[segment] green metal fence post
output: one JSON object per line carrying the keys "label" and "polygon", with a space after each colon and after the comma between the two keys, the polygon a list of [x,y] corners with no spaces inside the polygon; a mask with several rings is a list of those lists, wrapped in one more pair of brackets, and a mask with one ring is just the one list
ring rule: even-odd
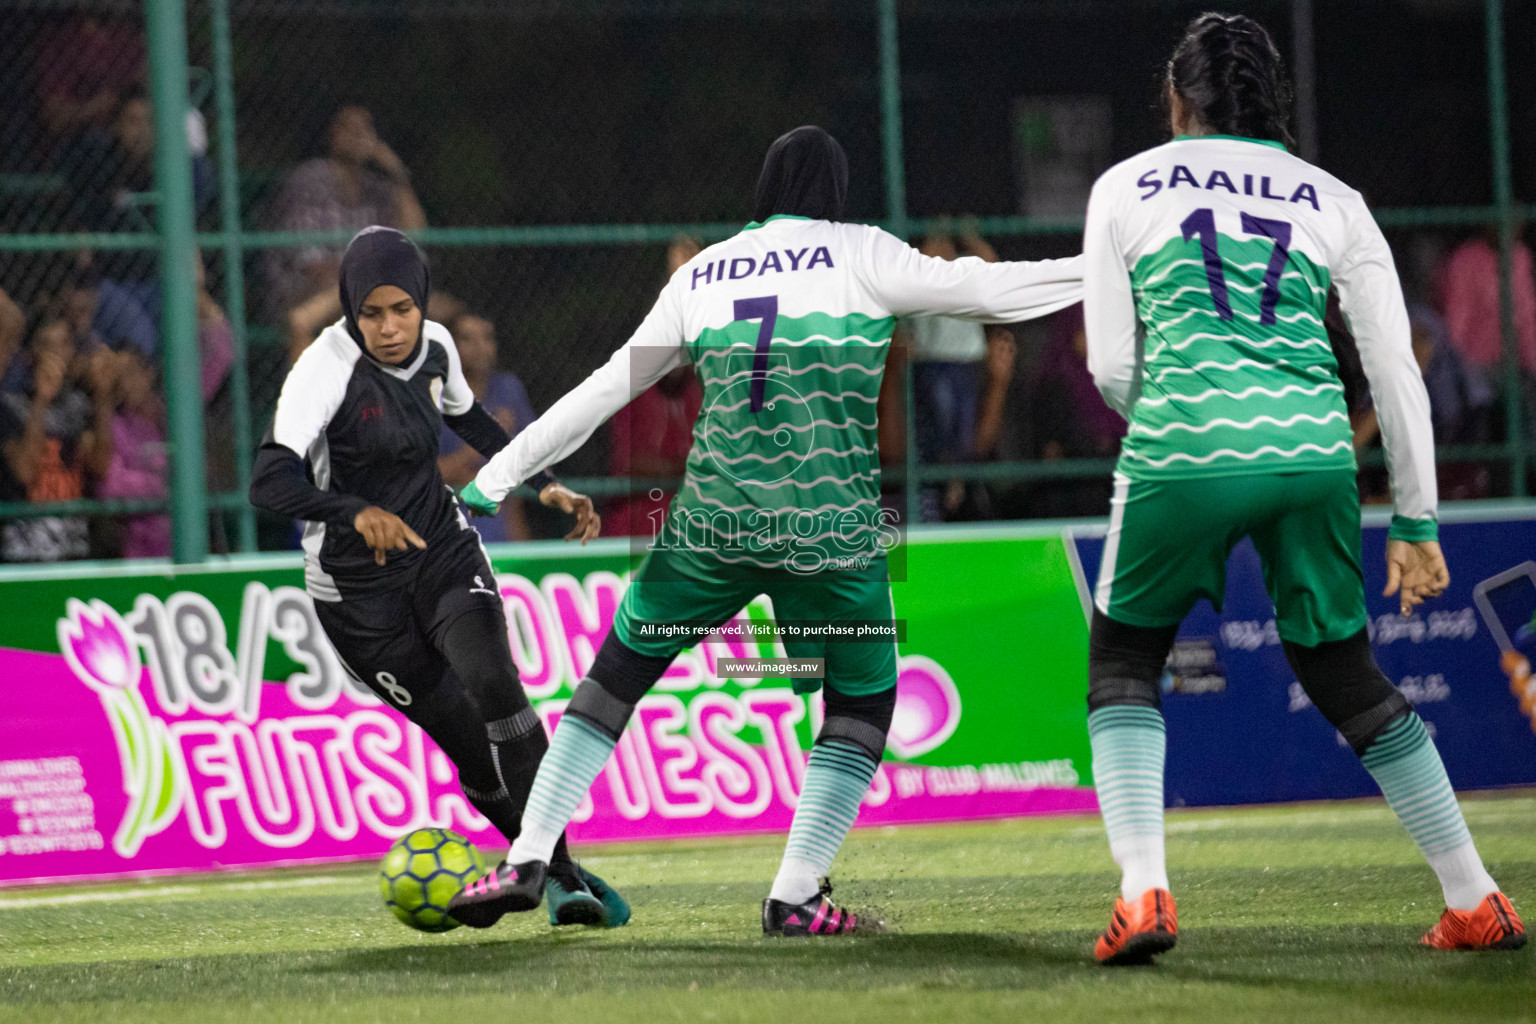
{"label": "green metal fence post", "polygon": [[1486,0],[1485,11],[1487,47],[1488,89],[1493,171],[1494,201],[1498,210],[1500,315],[1505,396],[1507,443],[1509,447],[1512,494],[1523,498],[1527,494],[1526,477],[1527,455],[1523,425],[1518,343],[1514,313],[1513,280],[1513,255],[1517,214],[1513,195],[1506,83],[1502,0]]}
{"label": "green metal fence post", "polygon": [[190,157],[187,134],[188,72],[185,9],[182,0],[145,0],[145,16],[156,141],[155,165],[162,301],[162,343],[166,359],[165,386],[173,463],[171,486],[174,558],[181,563],[204,561],[209,549],[200,366],[197,337],[195,263],[197,257]]}
{"label": "green metal fence post", "polygon": [[[235,118],[229,0],[212,0],[210,11],[216,110],[218,122],[219,177],[227,312],[232,329],[234,358],[230,376],[237,490],[241,495],[249,491],[252,447],[247,351],[246,317]],[[254,509],[246,502],[238,513],[238,549],[242,552],[256,551],[256,523]]]}
{"label": "green metal fence post", "polygon": [[[895,0],[878,0],[879,48],[881,81],[883,157],[887,197],[887,221],[890,232],[904,239],[909,235],[909,225],[905,197],[905,184],[901,111],[901,94],[898,37],[899,25]],[[916,522],[920,498],[918,483],[918,456],[916,444],[913,361],[908,358],[903,376],[904,416],[903,444],[905,467],[904,503],[903,523],[909,526]]]}

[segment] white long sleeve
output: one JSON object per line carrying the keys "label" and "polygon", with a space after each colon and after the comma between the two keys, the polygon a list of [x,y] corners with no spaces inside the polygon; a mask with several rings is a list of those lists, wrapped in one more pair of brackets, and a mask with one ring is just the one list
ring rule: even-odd
{"label": "white long sleeve", "polygon": [[1123,247],[1118,235],[1114,205],[1119,192],[1097,184],[1090,195],[1084,237],[1084,306],[1088,367],[1101,394],[1109,406],[1129,420],[1137,394],[1138,321]]}
{"label": "white long sleeve", "polygon": [[1012,323],[1048,315],[1082,300],[1083,257],[1022,262],[988,262],[974,256],[947,260],[926,256],[888,232],[871,228],[865,234],[865,251],[857,269],[867,290],[895,316],[942,315],[988,323]]}
{"label": "white long sleeve", "polygon": [[575,388],[558,400],[480,470],[475,481],[486,497],[499,502],[512,489],[536,473],[564,459],[586,442],[600,425],[684,360],[682,325],[675,277],[631,339]]}
{"label": "white long sleeve", "polygon": [[1333,275],[1344,317],[1356,340],[1363,367],[1370,384],[1384,446],[1396,515],[1411,520],[1435,520],[1438,498],[1431,413],[1427,390],[1412,350],[1411,330],[1402,290],[1389,246],[1362,200],[1351,221],[1350,257]]}

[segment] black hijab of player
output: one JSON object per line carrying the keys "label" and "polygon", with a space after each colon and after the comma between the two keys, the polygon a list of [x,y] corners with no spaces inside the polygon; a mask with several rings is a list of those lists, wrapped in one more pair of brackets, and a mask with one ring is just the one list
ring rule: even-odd
{"label": "black hijab of player", "polygon": [[340,298],[347,331],[354,341],[367,352],[365,341],[357,321],[357,313],[374,289],[388,285],[398,287],[411,297],[425,320],[430,287],[430,277],[425,255],[411,239],[396,229],[380,226],[370,226],[359,231],[349,243],[341,261],[339,279]]}
{"label": "black hijab of player", "polygon": [[760,223],[777,214],[788,214],[832,221],[838,220],[842,215],[848,184],[848,163],[843,147],[827,132],[818,126],[800,126],[782,135],[770,146],[757,184],[753,220]]}
{"label": "black hijab of player", "polygon": [[1292,97],[1282,58],[1267,31],[1256,21],[1243,15],[1204,13],[1191,20],[1167,65],[1165,98],[1169,90],[1177,94],[1185,111],[1212,133],[1278,141],[1293,149],[1294,143],[1290,128]]}

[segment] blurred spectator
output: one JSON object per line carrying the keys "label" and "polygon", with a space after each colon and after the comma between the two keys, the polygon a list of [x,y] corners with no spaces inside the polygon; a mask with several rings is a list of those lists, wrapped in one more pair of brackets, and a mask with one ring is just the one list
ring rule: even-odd
{"label": "blurred spectator", "polygon": [[[695,422],[702,403],[702,390],[692,366],[677,366],[610,419],[610,475],[629,479],[682,477],[692,442]],[[604,536],[653,536],[662,522],[675,492],[653,489],[612,499],[603,513]]]}
{"label": "blurred spectator", "polygon": [[[1409,303],[1413,351],[1429,395],[1436,445],[1481,443],[1489,440],[1496,393],[1483,370],[1467,365],[1451,341],[1444,321],[1434,310],[1421,303]],[[1487,467],[1480,463],[1443,462],[1437,467],[1441,496],[1447,500],[1461,500],[1488,496],[1491,487]],[[1367,395],[1362,403],[1364,409],[1353,416],[1356,451],[1376,445],[1379,437],[1379,422]],[[1366,500],[1389,497],[1385,473],[1366,471],[1362,484]]]}
{"label": "blurred spectator", "polygon": [[[96,494],[103,499],[164,499],[167,495],[167,461],[164,407],[153,366],[138,349],[129,347],[116,354],[117,408],[111,422],[112,449],[110,459]],[[127,558],[167,557],[171,552],[171,519],[164,513],[154,513],[126,516],[119,525],[120,534],[107,544],[110,555]]]}
{"label": "blurred spectator", "polygon": [[201,396],[205,404],[213,399],[228,378],[233,363],[234,351],[233,331],[224,312],[207,289],[204,264],[200,254],[195,264],[197,292],[197,317],[201,380]]}
{"label": "blurred spectator", "polygon": [[[69,172],[76,198],[75,217],[82,229],[95,232],[140,231],[153,229],[154,213],[151,203],[155,187],[154,165],[155,139],[152,107],[147,93],[136,87],[125,93],[114,117],[111,135],[90,144]],[[150,317],[158,319],[160,296],[157,276],[158,258],[153,251],[128,251],[99,253],[92,261],[101,278],[123,287]],[[194,153],[192,161],[194,204],[200,214],[210,206],[217,192],[214,172],[207,156]]]}
{"label": "blurred spectator", "polygon": [[90,267],[75,273],[63,288],[61,312],[70,325],[78,346],[85,345],[92,338],[116,350],[130,345],[136,348],[147,358],[153,358],[157,352],[159,343],[155,325],[130,290],[111,280],[102,280]]}
{"label": "blurred spectator", "polygon": [[[513,372],[497,370],[498,348],[494,325],[484,317],[461,313],[447,325],[456,343],[465,376],[476,398],[510,435],[515,436],[532,422],[535,416],[522,382]],[[441,431],[439,468],[446,482],[456,490],[468,483],[486,461],[445,425]],[[510,498],[502,504],[501,514],[491,518],[473,517],[470,521],[486,543],[530,539],[521,499]]]}
{"label": "blurred spectator", "polygon": [[987,351],[984,363],[985,384],[980,397],[979,411],[972,443],[972,455],[979,459],[995,457],[1003,421],[1004,406],[1013,376],[1017,354],[1017,345],[1012,331],[999,325],[987,325],[986,330]]}
{"label": "blurred spectator", "polygon": [[[990,329],[976,323],[947,317],[931,316],[908,318],[899,326],[897,344],[910,354],[912,364],[916,441],[922,461],[928,464],[970,463],[976,456],[978,439],[990,450],[995,443],[1008,381],[1012,373],[1013,338],[1004,328]],[[968,487],[959,479],[949,481],[942,490],[926,486],[921,493],[920,522],[935,522],[947,519],[986,517],[986,508],[961,511],[968,496],[984,503],[985,489]],[[924,238],[918,249],[926,255],[951,261],[964,254],[995,263],[999,255],[971,226],[962,230],[958,246],[949,232],[938,231]],[[988,385],[987,395],[994,403],[986,437],[978,438],[978,414],[984,384]],[[987,380],[989,349],[996,354],[993,359],[1007,374]]]}
{"label": "blurred spectator", "polygon": [[[376,134],[370,112],[362,106],[341,106],[329,124],[328,155],[306,161],[292,172],[276,200],[271,220],[274,230],[354,232],[375,223],[408,231],[426,227],[426,217],[410,184],[409,173],[400,158]],[[293,315],[306,324],[330,324],[341,314],[336,280],[344,244],[269,249],[266,259],[266,314],[271,321],[294,328]],[[300,351],[313,339],[313,334],[297,346]]]}
{"label": "blurred spectator", "polygon": [[0,288],[0,368],[8,364],[10,358],[15,355],[25,330],[25,315],[21,309],[4,290]]}
{"label": "blurred spectator", "polygon": [[1489,436],[1489,415],[1495,403],[1496,393],[1486,374],[1477,368],[1467,365],[1452,342],[1444,320],[1430,307],[1421,303],[1411,303],[1409,309],[1414,354],[1425,380],[1431,404],[1431,413],[1436,441],[1440,444],[1468,444],[1486,441]]}
{"label": "blurred spectator", "polygon": [[54,142],[62,142],[94,129],[104,133],[119,106],[119,97],[129,88],[143,84],[145,68],[145,46],[142,32],[133,21],[82,13],[59,26],[46,36],[37,55],[38,76],[37,88],[42,122]]}
{"label": "blurred spectator", "polygon": [[[702,388],[692,367],[680,365],[610,418],[610,475],[630,479],[682,477],[692,443],[694,426],[702,403]],[[607,536],[653,536],[665,516],[674,492],[654,489],[610,499],[603,513],[603,534]],[[668,278],[702,250],[699,240],[680,235],[668,248]]]}
{"label": "blurred spectator", "polygon": [[26,317],[22,310],[3,289],[0,289],[0,377],[8,373],[20,349],[26,326]]}
{"label": "blurred spectator", "polygon": [[[1487,371],[1498,367],[1501,360],[1501,320],[1497,231],[1492,228],[1463,242],[1452,251],[1441,270],[1438,282],[1439,302],[1450,338],[1471,368]],[[1517,234],[1512,263],[1513,298],[1519,363],[1526,375],[1536,374],[1536,281],[1532,275],[1532,253]]]}
{"label": "blurred spectator", "polygon": [[[103,346],[85,352],[77,348],[67,321],[49,318],[33,334],[25,358],[30,377],[26,391],[0,396],[0,451],[11,474],[25,490],[27,501],[38,502],[78,499],[86,496],[88,485],[105,473],[112,454],[112,417],[114,412],[116,356]],[[87,557],[90,553],[89,528],[85,517],[54,517],[9,521],[0,528],[0,557],[9,562],[44,562]]]}
{"label": "blurred spectator", "polygon": [[[232,389],[230,383],[230,373],[234,360],[234,340],[232,328],[224,312],[208,291],[203,261],[200,255],[196,263],[197,279],[197,317],[201,380],[201,395],[204,406],[205,462],[207,490],[211,495],[235,491],[237,480]],[[219,555],[229,551],[228,534],[223,511],[210,512],[211,535],[210,550]]]}
{"label": "blurred spectator", "polygon": [[[1105,404],[1086,365],[1087,348],[1082,305],[1078,304],[1052,317],[1049,340],[1041,357],[1032,386],[1031,414],[1039,458],[1046,461],[1069,459],[1115,459],[1127,427],[1126,421]],[[1111,485],[1098,477],[1053,481],[1038,490],[1033,514],[1048,517],[1102,516],[1108,512]]]}
{"label": "blurred spectator", "polygon": [[[0,288],[0,378],[10,381],[14,366],[17,370],[18,390],[23,390],[24,369],[25,361],[20,355],[21,342],[25,334],[25,316],[20,307]],[[0,502],[17,502],[26,500],[26,488],[12,470],[8,459],[0,451]],[[4,406],[0,404],[0,423],[5,421]]]}

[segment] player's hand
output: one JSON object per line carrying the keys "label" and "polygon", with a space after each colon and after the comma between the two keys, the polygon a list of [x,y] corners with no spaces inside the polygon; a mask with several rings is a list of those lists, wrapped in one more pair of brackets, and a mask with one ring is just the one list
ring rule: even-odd
{"label": "player's hand", "polygon": [[599,535],[601,523],[600,517],[588,496],[574,492],[558,482],[546,486],[540,493],[540,500],[543,505],[557,508],[576,517],[576,524],[564,539],[568,541],[580,538],[583,545]]}
{"label": "player's hand", "polygon": [[480,489],[474,479],[459,492],[460,499],[474,516],[491,517],[498,514],[500,503],[488,498]]}
{"label": "player's hand", "polygon": [[1519,702],[1522,713],[1532,718],[1532,728],[1536,731],[1536,678],[1533,678],[1532,667],[1529,660],[1517,650],[1506,650],[1501,653],[1501,667],[1509,678],[1512,692]]}
{"label": "player's hand", "polygon": [[391,551],[408,551],[410,544],[421,550],[427,547],[426,542],[410,527],[396,515],[376,506],[368,506],[354,517],[353,526],[363,537],[366,544],[373,550],[376,563],[380,566],[385,565],[387,553]]}
{"label": "player's hand", "polygon": [[1399,540],[1389,540],[1387,546],[1387,583],[1382,595],[1389,596],[1400,592],[1400,611],[1403,616],[1410,616],[1413,608],[1427,599],[1439,596],[1449,584],[1450,576],[1440,545],[1435,540],[1415,543]]}

